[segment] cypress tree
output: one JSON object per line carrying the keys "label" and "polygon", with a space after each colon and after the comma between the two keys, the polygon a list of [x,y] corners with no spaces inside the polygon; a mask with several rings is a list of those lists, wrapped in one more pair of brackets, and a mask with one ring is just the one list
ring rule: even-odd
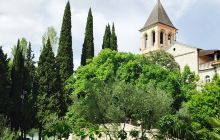
{"label": "cypress tree", "polygon": [[109,23],[106,27],[103,39],[103,42],[102,49],[108,48],[112,47],[110,45],[111,31]]}
{"label": "cypress tree", "polygon": [[112,28],[112,32],[110,40],[110,48],[113,50],[117,51],[118,50],[117,46],[118,48],[117,41],[117,36],[116,36],[114,23],[113,22]]}
{"label": "cypress tree", "polygon": [[57,56],[57,60],[59,68],[59,72],[61,79],[62,83],[64,83],[73,73],[73,58],[72,43],[71,26],[71,12],[70,5],[69,0],[65,8],[63,19],[60,36],[59,43],[58,51]]}
{"label": "cypress tree", "polygon": [[92,11],[90,7],[87,19],[87,22],[85,32],[85,37],[83,46],[82,50],[81,61],[81,65],[86,65],[86,60],[88,59],[92,59],[94,56],[94,45],[93,30],[93,20]]}
{"label": "cypress tree", "polygon": [[12,84],[10,97],[11,101],[10,115],[11,125],[15,130],[18,130],[20,128],[21,118],[21,110],[22,102],[21,95],[23,94],[23,90],[24,72],[24,60],[23,49],[20,45],[20,41],[18,39],[17,47],[16,45],[13,61],[11,75]]}
{"label": "cypress tree", "polygon": [[25,92],[25,94],[23,96],[24,99],[23,99],[21,111],[22,116],[21,125],[21,130],[23,134],[24,139],[26,136],[27,131],[31,129],[34,125],[35,117],[36,113],[34,105],[36,100],[36,93],[34,88],[35,78],[35,68],[34,63],[35,65],[34,59],[33,61],[34,57],[31,47],[31,43],[29,43],[29,47],[27,44],[26,54],[25,55],[24,72],[24,84],[23,89]]}
{"label": "cypress tree", "polygon": [[10,87],[9,72],[9,66],[8,68],[9,58],[8,60],[6,53],[5,55],[2,49],[2,47],[0,47],[0,114],[7,115],[7,113],[8,113],[6,108],[8,107],[8,103],[9,97],[8,99]]}
{"label": "cypress tree", "polygon": [[59,74],[57,68],[57,66],[50,42],[49,38],[46,45],[47,46],[44,46],[39,58],[38,66],[37,70],[38,84],[38,93],[36,105],[37,105],[37,117],[39,125],[39,135],[41,136],[44,125],[46,124],[49,119],[50,115],[55,114],[59,114],[60,112],[59,107],[60,93],[59,95],[60,87],[60,79]]}
{"label": "cypress tree", "polygon": [[59,104],[60,104],[61,115],[60,113],[59,116],[64,116],[67,110],[70,99],[67,91],[64,90],[65,82],[73,73],[73,56],[72,45],[71,24],[71,12],[69,0],[65,8],[63,19],[60,36],[59,43],[58,51],[57,56],[58,69],[60,77],[61,90],[60,95],[62,99]]}

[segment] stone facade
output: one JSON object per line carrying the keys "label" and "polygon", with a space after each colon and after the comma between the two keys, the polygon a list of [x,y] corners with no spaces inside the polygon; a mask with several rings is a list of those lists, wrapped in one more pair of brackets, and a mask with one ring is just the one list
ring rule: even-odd
{"label": "stone facade", "polygon": [[184,44],[178,43],[176,42],[175,44],[166,49],[167,52],[173,55],[176,61],[180,66],[180,70],[183,71],[185,66],[188,65],[191,69],[193,71],[197,74],[199,73],[198,68],[199,63],[198,58],[198,49],[194,47],[188,46]]}

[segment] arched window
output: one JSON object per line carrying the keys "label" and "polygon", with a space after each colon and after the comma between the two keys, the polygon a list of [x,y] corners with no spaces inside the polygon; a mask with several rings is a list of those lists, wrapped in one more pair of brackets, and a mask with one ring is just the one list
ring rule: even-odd
{"label": "arched window", "polygon": [[162,30],[160,33],[160,44],[164,44],[164,32]]}
{"label": "arched window", "polygon": [[168,36],[168,46],[172,44],[172,37],[170,33]]}
{"label": "arched window", "polygon": [[152,34],[152,44],[154,47],[156,39],[155,31],[153,31]]}
{"label": "arched window", "polygon": [[146,34],[144,38],[144,44],[145,48],[147,48],[148,42],[148,35]]}
{"label": "arched window", "polygon": [[206,75],[205,80],[207,82],[211,82],[210,76],[208,75]]}

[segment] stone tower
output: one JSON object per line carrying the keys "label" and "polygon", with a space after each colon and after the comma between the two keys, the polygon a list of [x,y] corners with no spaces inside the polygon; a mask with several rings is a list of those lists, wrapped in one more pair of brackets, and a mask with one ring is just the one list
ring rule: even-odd
{"label": "stone tower", "polygon": [[141,43],[140,52],[143,54],[147,53],[151,51],[157,50],[162,48],[166,48],[175,43],[177,30],[172,23],[169,18],[167,14],[160,1],[161,0],[157,0],[157,4],[156,4],[147,21],[142,29],[140,29],[141,35]]}

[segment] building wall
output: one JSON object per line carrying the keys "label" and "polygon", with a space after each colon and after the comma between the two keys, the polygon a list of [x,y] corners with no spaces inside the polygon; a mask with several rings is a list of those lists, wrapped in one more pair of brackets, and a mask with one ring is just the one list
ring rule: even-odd
{"label": "building wall", "polygon": [[207,69],[204,68],[199,65],[205,63],[209,62],[209,57],[198,57],[198,49],[196,48],[185,45],[183,44],[177,43],[167,49],[167,52],[173,55],[176,61],[180,66],[181,71],[183,71],[185,66],[187,65],[190,67],[191,71],[193,71],[200,76],[200,80],[199,83],[205,83],[206,81],[206,76],[209,76],[210,78],[211,81],[213,77],[216,73],[220,74],[220,66],[216,67],[218,68],[211,67],[213,66],[208,66]]}
{"label": "building wall", "polygon": [[[128,124],[120,124],[117,129],[117,126],[114,126],[106,124],[106,125],[108,128],[110,132],[115,131],[116,131],[115,133],[120,130],[122,130],[124,127],[124,129],[127,134],[127,140],[136,140],[136,139],[131,137],[130,134],[131,131],[134,130],[141,132],[141,128],[139,127]],[[155,140],[155,137],[154,139],[152,133],[155,134],[159,133],[158,132],[158,130],[157,129],[153,129],[149,131],[151,132],[149,133],[150,132],[146,132],[146,136],[147,136],[149,140]],[[103,133],[102,132],[102,137],[100,138],[96,137],[96,140],[110,140],[110,137],[107,135]],[[68,140],[81,140],[81,139],[71,134]],[[119,140],[114,138],[113,139],[113,135],[115,134],[111,133],[111,136],[113,140]],[[88,137],[83,140],[91,140]],[[139,138],[141,135],[141,133],[139,133]]]}
{"label": "building wall", "polygon": [[177,43],[167,49],[167,52],[173,55],[176,61],[180,66],[181,71],[183,71],[185,66],[188,65],[191,69],[193,71],[197,74],[198,74],[198,53],[197,48],[190,47],[183,44]]}
{"label": "building wall", "polygon": [[214,68],[200,71],[199,70],[200,82],[204,83],[206,80],[206,76],[210,76],[210,79],[211,81],[216,73],[219,74],[220,74],[220,66],[216,67],[218,68]]}

